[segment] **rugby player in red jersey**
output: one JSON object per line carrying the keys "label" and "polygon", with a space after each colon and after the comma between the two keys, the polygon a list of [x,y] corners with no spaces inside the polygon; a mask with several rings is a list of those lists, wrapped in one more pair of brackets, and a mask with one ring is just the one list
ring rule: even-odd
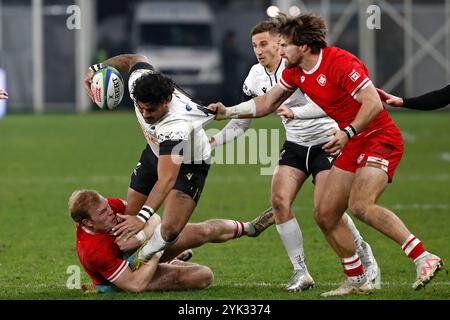
{"label": "rugby player in red jersey", "polygon": [[370,293],[372,288],[365,274],[359,257],[355,252],[355,245],[349,228],[340,218],[348,206],[356,217],[373,227],[399,244],[407,256],[413,260],[416,266],[416,280],[413,284],[414,290],[424,287],[443,266],[442,260],[437,256],[426,251],[421,241],[412,234],[405,225],[391,210],[375,204],[392,179],[403,153],[403,141],[400,131],[385,110],[375,87],[370,80],[367,68],[358,58],[346,51],[326,44],[326,26],[323,19],[312,14],[305,14],[290,19],[282,13],[275,18],[280,39],[280,54],[286,61],[286,68],[278,84],[264,95],[228,108],[219,103],[212,104],[208,107],[217,112],[216,119],[243,118],[260,117],[274,111],[298,88],[338,123],[340,129],[335,129],[330,132],[330,141],[322,147],[332,155],[339,156],[334,163],[327,179],[327,187],[322,194],[315,212],[316,221],[321,228],[330,244],[340,258],[347,278],[339,288],[323,294],[323,296]]}
{"label": "rugby player in red jersey", "polygon": [[252,237],[256,237],[273,223],[272,215],[264,213],[253,221],[244,223],[239,221],[219,219],[213,219],[201,223],[187,224],[180,235],[178,241],[164,251],[160,251],[145,261],[139,259],[139,252],[148,245],[148,242],[161,219],[157,214],[153,215],[139,233],[127,240],[123,238],[116,238],[111,231],[123,218],[127,205],[125,200],[113,198],[105,198],[95,191],[91,190],[78,190],[73,193],[69,200],[69,211],[72,218],[77,224],[76,229],[76,246],[79,259],[84,269],[92,280],[97,292],[106,292],[121,291],[134,292],[172,290],[202,289],[208,287],[213,281],[213,273],[208,267],[198,264],[189,263],[174,259],[187,249],[197,247],[209,242],[223,242],[246,235]]}

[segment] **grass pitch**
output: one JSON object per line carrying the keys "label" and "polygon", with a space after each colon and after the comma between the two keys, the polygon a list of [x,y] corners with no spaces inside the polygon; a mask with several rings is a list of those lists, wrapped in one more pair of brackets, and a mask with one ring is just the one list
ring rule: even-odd
{"label": "grass pitch", "polygon": [[[9,115],[0,122],[0,299],[260,299],[322,299],[319,294],[337,286],[344,279],[339,262],[312,219],[312,182],[306,182],[293,205],[302,228],[308,265],[316,284],[316,289],[303,293],[288,293],[283,291],[283,285],[290,277],[291,265],[274,227],[269,229],[257,239],[244,238],[223,244],[209,244],[195,250],[193,261],[210,266],[215,274],[215,282],[209,289],[201,291],[160,293],[87,295],[78,290],[71,290],[66,287],[69,266],[79,265],[75,249],[75,229],[67,211],[67,200],[72,191],[79,188],[93,188],[108,196],[125,197],[130,175],[146,142],[131,111],[94,113],[85,115]],[[388,187],[379,203],[395,211],[428,249],[450,262],[450,112],[433,113],[408,111],[391,114],[405,136],[405,153],[396,175],[394,183]],[[252,219],[269,205],[271,176],[260,176],[260,169],[266,165],[214,165],[211,169],[200,203],[191,220],[195,222],[217,217],[244,220]],[[450,278],[443,272],[424,290],[416,292],[410,288],[416,274],[413,263],[403,255],[399,246],[366,225],[356,221],[359,230],[372,247],[382,271],[382,289],[367,297],[346,297],[342,299],[450,299]],[[275,116],[253,121],[253,128],[281,128],[281,122]],[[82,284],[90,281],[82,270]],[[220,128],[224,123],[214,124]]]}

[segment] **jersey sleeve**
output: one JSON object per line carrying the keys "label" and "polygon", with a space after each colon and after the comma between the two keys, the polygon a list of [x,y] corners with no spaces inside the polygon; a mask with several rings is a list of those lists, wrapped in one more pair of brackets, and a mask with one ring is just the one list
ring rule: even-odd
{"label": "jersey sleeve", "polygon": [[416,97],[408,98],[404,98],[403,101],[404,101],[403,108],[406,108],[420,110],[434,110],[445,107],[446,105],[450,104],[450,83],[447,86],[439,90],[432,91],[423,95]]}
{"label": "jersey sleeve", "polygon": [[364,89],[372,83],[369,77],[368,71],[366,67],[360,60],[355,57],[351,55],[342,55],[335,60],[333,64],[333,71],[332,75],[337,84],[344,89],[355,99],[358,91]]}
{"label": "jersey sleeve", "polygon": [[251,69],[244,82],[242,88],[243,93],[242,98],[243,101],[247,101],[257,96],[252,90],[251,87],[253,77],[252,74],[252,69]]}
{"label": "jersey sleeve", "polygon": [[95,271],[99,273],[106,279],[110,282],[115,282],[122,274],[127,268],[129,263],[128,261],[121,259],[117,257],[117,251],[112,247],[113,243],[105,243],[102,241],[95,255],[92,256],[90,260],[90,268]]}
{"label": "jersey sleeve", "polygon": [[282,73],[281,79],[278,82],[278,84],[283,90],[288,91],[292,91],[298,88],[294,80],[295,70],[295,68],[290,68],[292,69],[285,68]]}

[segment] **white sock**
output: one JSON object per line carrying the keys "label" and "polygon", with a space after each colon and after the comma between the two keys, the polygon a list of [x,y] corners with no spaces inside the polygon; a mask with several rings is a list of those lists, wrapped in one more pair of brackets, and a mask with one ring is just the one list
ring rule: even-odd
{"label": "white sock", "polygon": [[345,212],[344,211],[343,217],[344,215],[347,219],[347,224],[350,229],[353,236],[356,247],[357,248],[360,246],[363,240],[363,239],[359,232],[350,216]]}
{"label": "white sock", "polygon": [[307,273],[308,271],[306,265],[304,256],[303,241],[302,233],[296,218],[294,218],[284,223],[276,225],[276,228],[279,234],[281,240],[287,252],[293,266],[295,270],[302,270]]}
{"label": "white sock", "polygon": [[157,252],[163,250],[169,243],[165,241],[162,237],[161,232],[161,224],[158,224],[151,238],[147,243],[145,246],[143,246],[138,254],[138,259],[142,260],[146,260],[148,259]]}

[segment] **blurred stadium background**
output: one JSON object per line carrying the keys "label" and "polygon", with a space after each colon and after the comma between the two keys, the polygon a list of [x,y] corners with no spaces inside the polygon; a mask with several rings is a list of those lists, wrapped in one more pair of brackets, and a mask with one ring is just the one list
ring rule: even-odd
{"label": "blurred stadium background", "polygon": [[[450,0],[436,0],[374,1],[368,0],[277,0],[273,1],[263,0],[158,1],[60,0],[0,0],[0,66],[5,72],[9,93],[8,112],[86,112],[92,108],[83,91],[81,80],[87,66],[112,55],[131,52],[147,53],[156,67],[173,76],[178,83],[206,102],[222,98],[231,103],[239,101],[241,84],[250,66],[256,62],[249,40],[250,29],[255,23],[267,17],[267,9],[273,5],[285,12],[312,11],[323,16],[329,24],[329,44],[340,46],[359,56],[366,63],[377,86],[397,94],[410,96],[441,87],[450,80]],[[375,4],[381,9],[381,29],[369,30],[365,24],[373,12],[366,9]],[[79,12],[78,24],[71,30],[69,25]],[[199,7],[199,3],[205,4],[209,10]],[[123,106],[130,106],[129,100],[124,100]]]}
{"label": "blurred stadium background", "polygon": [[[252,26],[268,16],[269,7],[276,6],[284,12],[313,11],[326,19],[330,30],[329,43],[340,46],[361,57],[369,68],[376,85],[395,94],[410,96],[441,88],[450,81],[450,0],[369,1],[365,0],[270,1],[260,0],[164,1],[161,7],[157,1],[81,0],[0,0],[0,88],[6,88],[10,99],[0,105],[0,148],[0,299],[19,299],[114,298],[110,296],[88,296],[66,288],[68,266],[78,264],[75,250],[73,222],[67,217],[67,199],[75,188],[94,188],[107,195],[125,197],[129,175],[145,143],[127,98],[115,112],[102,113],[87,99],[82,87],[82,77],[90,64],[121,53],[145,52],[155,66],[172,77],[195,96],[206,103],[221,100],[227,103],[239,102],[242,82],[254,60],[249,34]],[[290,264],[273,227],[256,240],[246,239],[198,250],[194,260],[211,266],[216,275],[215,285],[205,292],[189,293],[188,299],[319,299],[319,294],[335,286],[342,278],[338,262],[312,218],[312,183],[306,183],[294,206],[302,224],[306,250],[313,274],[318,278],[318,288],[303,295],[285,293],[281,287],[290,275]],[[394,183],[383,196],[381,203],[395,210],[430,249],[446,260],[450,259],[449,242],[450,174],[450,116],[446,108],[438,112],[390,111],[402,130],[406,142],[405,154]],[[267,207],[270,197],[270,176],[261,176],[258,165],[217,165],[212,168],[199,206],[191,220],[196,222],[215,217],[249,219]],[[382,268],[383,290],[373,295],[372,299],[450,299],[449,277],[440,277],[427,291],[415,293],[409,288],[414,276],[412,265],[396,245],[361,223],[355,222],[371,244]],[[381,29],[369,30],[365,22],[373,14],[366,11],[373,4],[381,9]],[[147,293],[139,299],[186,299],[186,293]],[[255,121],[255,128],[281,128],[281,123],[275,116]],[[170,31],[165,37],[153,37],[153,30],[161,30],[161,26]],[[134,299],[138,296],[122,294],[118,299]],[[88,282],[87,276],[83,274],[83,282]]]}

